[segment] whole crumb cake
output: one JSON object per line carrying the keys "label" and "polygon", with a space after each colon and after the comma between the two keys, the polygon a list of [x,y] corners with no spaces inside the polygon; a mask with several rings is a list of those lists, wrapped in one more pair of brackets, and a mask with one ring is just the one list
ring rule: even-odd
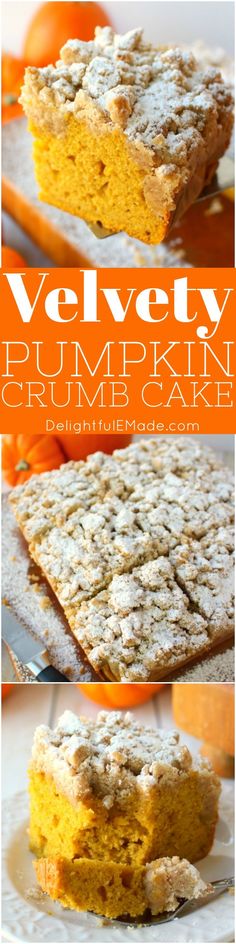
{"label": "whole crumb cake", "polygon": [[225,83],[218,68],[199,64],[191,51],[175,48],[157,49],[144,41],[142,30],[138,28],[123,35],[115,35],[110,27],[97,27],[94,40],[86,43],[78,39],[70,39],[61,50],[59,62],[41,69],[27,68],[21,101],[34,137],[34,163],[41,199],[93,223],[99,223],[113,233],[122,230],[146,243],[160,243],[165,237],[173,219],[181,215],[213,177],[219,160],[229,145],[232,126],[232,96],[230,86]]}
{"label": "whole crumb cake", "polygon": [[118,918],[126,915],[132,917],[142,917],[147,910],[152,915],[174,911],[181,901],[201,898],[211,893],[212,887],[203,882],[196,868],[185,859],[181,860],[176,856],[172,858],[165,857],[138,868],[109,861],[103,862],[97,859],[87,859],[83,858],[71,860],[60,857],[40,859],[34,863],[37,879],[42,889],[54,900],[58,900],[63,907],[83,911],[88,910],[109,918]]}
{"label": "whole crumb cake", "polygon": [[26,484],[15,488],[10,497],[10,501],[33,558],[46,576],[64,610],[70,627],[94,668],[103,677],[125,681],[141,681],[159,679],[232,635],[234,622],[233,596],[234,518],[233,475],[219,463],[213,453],[187,437],[171,440],[145,439],[109,456],[99,452],[89,457],[86,462],[69,462],[58,470],[32,477]]}
{"label": "whole crumb cake", "polygon": [[158,858],[177,855],[194,862],[207,855],[212,845],[217,818],[220,783],[208,762],[201,758],[193,759],[187,747],[180,744],[178,734],[174,731],[157,730],[140,726],[130,713],[100,711],[96,721],[78,717],[66,710],[53,730],[43,725],[36,729],[33,746],[30,770],[30,847],[39,858],[98,859],[139,867]]}

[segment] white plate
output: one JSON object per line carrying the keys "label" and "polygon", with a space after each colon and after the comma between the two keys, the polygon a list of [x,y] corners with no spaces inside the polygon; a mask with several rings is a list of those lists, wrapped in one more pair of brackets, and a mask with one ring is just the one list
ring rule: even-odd
{"label": "white plate", "polygon": [[[103,942],[103,944],[124,944],[146,944],[146,942],[174,942],[174,944],[189,942],[234,942],[234,898],[229,892],[197,909],[190,915],[177,919],[167,924],[138,927],[130,926],[113,921],[106,922],[90,913],[78,913],[62,909],[59,904],[51,902],[36,886],[31,854],[28,849],[27,829],[28,799],[26,793],[20,793],[5,801],[3,811],[3,940],[24,943],[53,942],[57,944],[78,942]],[[208,880],[233,876],[234,855],[233,846],[233,785],[224,782],[221,801],[220,815],[215,842],[211,853],[199,866],[203,878]]]}

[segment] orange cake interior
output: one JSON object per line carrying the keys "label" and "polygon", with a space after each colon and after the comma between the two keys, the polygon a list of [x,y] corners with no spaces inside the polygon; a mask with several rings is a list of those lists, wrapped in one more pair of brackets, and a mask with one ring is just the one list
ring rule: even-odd
{"label": "orange cake interior", "polygon": [[112,919],[127,915],[131,917],[143,916],[147,910],[153,915],[174,910],[182,899],[193,899],[209,894],[211,887],[202,881],[196,868],[178,857],[171,858],[163,858],[140,867],[125,866],[111,861],[92,860],[83,858],[72,861],[58,857],[38,860],[34,863],[37,879],[42,889],[54,900],[58,900],[63,907],[80,911],[89,910]]}

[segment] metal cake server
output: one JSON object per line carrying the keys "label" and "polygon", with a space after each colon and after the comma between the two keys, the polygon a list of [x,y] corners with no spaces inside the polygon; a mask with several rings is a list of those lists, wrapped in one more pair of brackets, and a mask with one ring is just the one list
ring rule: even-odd
{"label": "metal cake server", "polygon": [[[234,160],[226,155],[221,158],[215,175],[209,186],[205,187],[197,199],[197,204],[210,197],[215,197],[226,190],[234,187]],[[102,225],[98,220],[96,223],[86,223],[88,227],[98,239],[104,239],[118,234],[117,233],[106,229]]]}
{"label": "metal cake server", "polygon": [[50,664],[50,660],[47,651],[43,647],[41,642],[30,634],[18,620],[9,606],[2,604],[2,637],[11,657],[15,656],[20,663],[29,670],[34,678],[36,682],[68,682],[67,678]]}

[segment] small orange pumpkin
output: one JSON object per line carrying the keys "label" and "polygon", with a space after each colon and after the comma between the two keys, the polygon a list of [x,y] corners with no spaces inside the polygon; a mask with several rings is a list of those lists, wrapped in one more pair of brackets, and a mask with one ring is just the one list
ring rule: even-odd
{"label": "small orange pumpkin", "polygon": [[38,66],[44,66],[54,62],[58,59],[60,50],[67,40],[77,38],[86,41],[93,39],[95,27],[110,25],[110,19],[99,3],[91,2],[83,2],[83,0],[69,0],[65,3],[60,0],[53,0],[53,2],[45,2],[35,12],[27,30],[24,43],[23,54],[29,65]]}
{"label": "small orange pumpkin", "polygon": [[2,57],[2,122],[3,124],[14,118],[23,116],[22,108],[18,100],[19,98],[21,87],[23,83],[24,73],[26,66],[26,61],[14,56],[10,53],[3,52]]}
{"label": "small orange pumpkin", "polygon": [[57,468],[65,461],[61,446],[57,441],[55,437],[48,435],[34,435],[20,434],[14,435],[11,434],[3,436],[2,443],[2,468],[4,478],[10,486],[21,484],[30,478],[32,474],[37,473],[38,474],[51,469]]}
{"label": "small orange pumpkin", "polygon": [[106,453],[111,454],[115,449],[124,448],[129,445],[132,439],[132,436],[126,435],[103,435],[99,434],[95,435],[66,434],[57,434],[57,438],[62,445],[64,452],[68,459],[75,460],[83,460],[89,455],[97,451],[102,451]]}
{"label": "small orange pumpkin", "polygon": [[118,708],[128,708],[136,706],[147,701],[161,689],[162,689],[165,683],[141,683],[133,684],[125,683],[77,683],[83,694],[91,700],[109,709]]}
{"label": "small orange pumpkin", "polygon": [[10,247],[3,245],[1,251],[1,267],[5,269],[18,268],[24,268],[29,264],[25,261],[24,257],[15,250]]}

